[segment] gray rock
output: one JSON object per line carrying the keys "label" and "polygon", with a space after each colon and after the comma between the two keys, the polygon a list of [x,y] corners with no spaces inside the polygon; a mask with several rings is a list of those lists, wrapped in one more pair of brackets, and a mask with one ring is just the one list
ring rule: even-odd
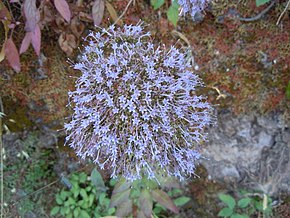
{"label": "gray rock", "polygon": [[232,186],[232,185],[254,189],[259,189],[268,194],[277,195],[281,192],[286,192],[290,193],[290,148],[289,144],[290,138],[290,133],[288,129],[281,126],[281,116],[278,114],[269,114],[265,116],[257,115],[247,115],[235,116],[229,112],[218,114],[218,126],[214,127],[209,130],[209,141],[207,146],[202,150],[203,154],[207,159],[202,160],[201,164],[205,166],[211,178]]}

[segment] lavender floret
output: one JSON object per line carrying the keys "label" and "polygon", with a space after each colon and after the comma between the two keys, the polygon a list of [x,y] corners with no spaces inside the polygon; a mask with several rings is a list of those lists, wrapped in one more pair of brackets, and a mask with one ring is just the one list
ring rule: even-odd
{"label": "lavender floret", "polygon": [[195,15],[198,13],[202,13],[205,8],[209,2],[211,0],[178,0],[178,3],[182,9],[182,13],[183,15],[187,14],[187,13],[191,15],[192,19],[195,20]]}

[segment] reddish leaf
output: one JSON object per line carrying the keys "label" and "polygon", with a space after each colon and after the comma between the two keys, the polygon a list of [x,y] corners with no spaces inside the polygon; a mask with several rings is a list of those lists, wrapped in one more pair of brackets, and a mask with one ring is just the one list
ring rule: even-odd
{"label": "reddish leaf", "polygon": [[70,22],[71,14],[68,3],[64,0],[54,0],[54,4],[57,10],[67,22]]}
{"label": "reddish leaf", "polygon": [[168,209],[175,213],[178,213],[179,211],[178,209],[172,200],[164,191],[160,190],[156,189],[158,190],[153,190],[152,193],[153,199]]}
{"label": "reddish leaf", "polygon": [[31,42],[35,52],[39,57],[40,52],[41,40],[41,33],[39,25],[37,25],[35,29],[31,34]]}
{"label": "reddish leaf", "polygon": [[10,65],[16,72],[20,72],[20,59],[18,51],[12,39],[10,38],[6,41],[5,46],[5,54]]}
{"label": "reddish leaf", "polygon": [[151,218],[151,213],[150,216],[146,216],[144,212],[145,211],[138,211],[137,218]]}
{"label": "reddish leaf", "polygon": [[96,26],[98,26],[101,22],[103,17],[104,11],[104,9],[105,5],[103,0],[95,0],[92,8],[92,15],[95,27]]}
{"label": "reddish leaf", "polygon": [[71,21],[70,28],[74,35],[78,38],[80,37],[83,32],[85,27],[83,23],[81,22],[77,16],[75,16]]}
{"label": "reddish leaf", "polygon": [[130,191],[132,190],[128,189],[127,190],[120,192],[116,194],[113,194],[111,197],[110,207],[114,207],[123,203],[123,202],[128,200],[130,195]]}
{"label": "reddish leaf", "polygon": [[31,34],[32,36],[31,32],[26,32],[25,36],[22,41],[19,53],[21,54],[27,51],[28,48],[30,44],[31,40]]}
{"label": "reddish leaf", "polygon": [[34,31],[35,28],[40,19],[40,15],[39,11],[36,6],[36,0],[24,0],[24,4],[23,7],[25,18],[26,18],[25,27],[26,32],[30,32]]}
{"label": "reddish leaf", "polygon": [[132,183],[131,183],[127,181],[126,180],[125,178],[121,177],[119,181],[115,184],[114,189],[112,195],[113,195],[126,190],[129,189]]}
{"label": "reddish leaf", "polygon": [[117,217],[127,217],[132,213],[133,207],[133,201],[131,199],[127,199],[117,207],[116,214]]}
{"label": "reddish leaf", "polygon": [[153,203],[152,196],[149,190],[147,189],[143,189],[141,192],[140,198],[139,199],[140,207],[141,211],[139,212],[143,212],[146,218],[147,217],[151,217],[152,213]]}

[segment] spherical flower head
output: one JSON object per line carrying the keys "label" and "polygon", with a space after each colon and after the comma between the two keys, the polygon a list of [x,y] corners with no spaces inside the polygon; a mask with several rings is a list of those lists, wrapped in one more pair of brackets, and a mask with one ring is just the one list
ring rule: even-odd
{"label": "spherical flower head", "polygon": [[76,82],[76,90],[69,93],[74,110],[71,121],[64,126],[68,134],[67,142],[75,150],[77,155],[84,159],[89,158],[102,168],[110,170],[112,178],[121,175],[128,180],[135,180],[145,176],[149,178],[154,178],[157,172],[182,179],[194,173],[196,162],[200,157],[198,146],[200,142],[205,140],[204,127],[210,124],[212,107],[206,101],[204,97],[195,94],[195,88],[202,85],[197,75],[192,72],[193,68],[183,52],[173,46],[169,49],[154,46],[149,33],[144,33],[142,25],[138,23],[136,26],[126,25],[122,28],[110,27],[99,32],[91,32],[86,39],[86,44],[79,63],[74,64],[74,68],[81,71],[82,75]]}
{"label": "spherical flower head", "polygon": [[210,0],[178,0],[178,3],[182,9],[182,14],[184,15],[188,13],[190,14],[193,20],[195,20],[195,16],[197,13],[201,13],[207,5],[208,4]]}

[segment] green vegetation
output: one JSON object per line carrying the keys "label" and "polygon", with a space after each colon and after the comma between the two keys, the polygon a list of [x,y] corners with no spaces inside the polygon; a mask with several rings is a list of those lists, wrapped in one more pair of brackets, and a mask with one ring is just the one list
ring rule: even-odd
{"label": "green vegetation", "polygon": [[[92,217],[97,218],[114,214],[116,208],[110,207],[110,200],[106,191],[108,188],[106,187],[102,178],[98,171],[94,169],[90,178],[85,172],[72,174],[67,185],[70,189],[63,188],[56,196],[56,201],[57,205],[51,211],[51,216],[54,216],[58,214],[68,218],[73,217],[77,217],[88,218]],[[115,184],[111,181],[110,185]]]}
{"label": "green vegetation", "polygon": [[6,148],[5,153],[6,158],[4,163],[4,188],[5,202],[8,206],[13,204],[21,217],[28,214],[32,213],[41,215],[46,214],[45,210],[43,206],[44,192],[37,192],[30,196],[30,194],[45,186],[56,177],[52,169],[54,163],[53,158],[53,154],[51,150],[45,150],[37,148],[36,144],[38,140],[37,134],[30,134],[23,140],[19,140],[14,143],[14,147]]}
{"label": "green vegetation", "polygon": [[272,209],[271,202],[272,204],[272,199],[265,194],[262,195],[254,193],[256,194],[246,192],[242,192],[243,196],[237,200],[230,195],[228,194],[219,194],[219,199],[226,205],[218,214],[219,217],[241,218],[248,218],[252,215],[255,214],[259,214],[259,217],[267,218],[268,217],[272,214]]}

